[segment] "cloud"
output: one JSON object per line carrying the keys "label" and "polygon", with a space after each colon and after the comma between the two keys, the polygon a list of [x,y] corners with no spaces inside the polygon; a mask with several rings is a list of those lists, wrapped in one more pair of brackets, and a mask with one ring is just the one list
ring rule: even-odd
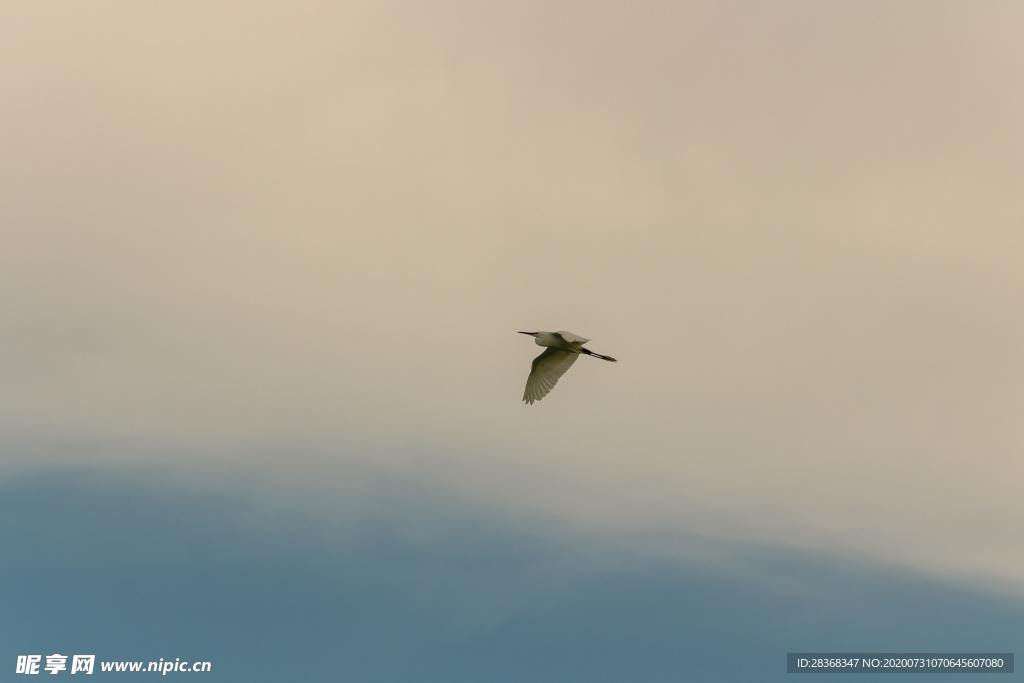
{"label": "cloud", "polygon": [[[942,574],[1021,585],[1024,555],[1014,523],[1023,515],[1018,421],[1022,390],[1018,176],[1023,98],[1017,84],[1019,9],[946,4],[880,7],[795,2],[766,11],[742,5],[520,4],[494,11],[455,1],[422,9],[399,3],[235,6],[223,3],[128,10],[113,3],[58,9],[25,6],[4,23],[2,126],[14,134],[3,166],[5,247],[0,254],[1,351],[12,369],[0,397],[0,426],[9,441],[88,462],[179,457],[204,470],[246,465],[254,451],[274,453],[299,476],[340,481],[355,463],[444,484],[502,506],[538,510],[611,535],[662,530],[759,540],[869,557]],[[580,363],[545,403],[528,412],[517,404],[533,347],[512,332],[523,327],[573,329],[622,361],[613,368]]]}
{"label": "cloud", "polygon": [[93,652],[100,658],[212,660],[213,680],[254,681],[317,677],[333,671],[366,681],[546,680],[677,680],[681,674],[716,680],[782,680],[785,651],[823,649],[1013,650],[1024,618],[1021,602],[878,565],[839,561],[819,555],[688,537],[685,552],[671,556],[633,545],[569,532],[556,520],[501,514],[430,487],[413,489],[382,477],[341,497],[327,497],[327,487],[315,494],[315,513],[304,496],[283,496],[272,484],[241,486],[237,480],[204,478],[178,467],[142,465],[120,469],[62,467],[3,480],[0,540],[6,550],[0,569],[5,584],[20,587],[8,596],[7,617],[0,625],[8,653]]}

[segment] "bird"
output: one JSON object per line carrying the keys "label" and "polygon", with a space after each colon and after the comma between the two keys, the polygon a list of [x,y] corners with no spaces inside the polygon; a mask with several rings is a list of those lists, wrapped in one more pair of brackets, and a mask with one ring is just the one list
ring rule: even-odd
{"label": "bird", "polygon": [[590,340],[579,335],[566,331],[539,331],[535,332],[519,331],[518,333],[534,337],[536,344],[547,348],[532,361],[532,368],[526,384],[523,400],[527,405],[543,399],[554,387],[560,378],[573,364],[579,356],[583,354],[611,362],[618,362],[615,358],[593,352],[582,346]]}

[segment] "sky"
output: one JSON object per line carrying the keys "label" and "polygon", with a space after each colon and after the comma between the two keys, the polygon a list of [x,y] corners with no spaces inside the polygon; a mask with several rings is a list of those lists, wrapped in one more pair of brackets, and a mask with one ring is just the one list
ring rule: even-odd
{"label": "sky", "polygon": [[[696,669],[706,681],[783,677],[785,652],[803,648],[1017,650],[1024,629],[1023,436],[1021,170],[1024,165],[1024,52],[1017,35],[1024,9],[1012,2],[515,2],[186,2],[158,5],[101,1],[6,7],[0,27],[0,349],[7,369],[0,395],[0,484],[4,514],[0,635],[18,648],[93,647],[112,658],[208,656],[220,681],[280,680],[283,673],[349,665],[360,680],[540,679],[675,680]],[[571,329],[620,362],[580,361],[541,404],[519,403],[534,345],[515,330]]]}

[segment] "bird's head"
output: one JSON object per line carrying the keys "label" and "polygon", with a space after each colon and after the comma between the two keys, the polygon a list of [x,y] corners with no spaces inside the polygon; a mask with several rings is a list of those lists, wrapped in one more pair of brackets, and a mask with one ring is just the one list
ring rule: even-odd
{"label": "bird's head", "polygon": [[519,331],[518,333],[527,335],[535,337],[538,335],[538,332],[533,332]]}

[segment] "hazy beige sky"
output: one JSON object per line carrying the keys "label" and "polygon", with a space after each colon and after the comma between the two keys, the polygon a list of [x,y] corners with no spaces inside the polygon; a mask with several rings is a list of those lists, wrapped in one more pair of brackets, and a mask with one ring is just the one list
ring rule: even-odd
{"label": "hazy beige sky", "polygon": [[[598,529],[685,531],[797,544],[1024,586],[1024,448],[1022,171],[1024,167],[1023,8],[1012,2],[814,2],[613,3],[331,2],[37,3],[5,8],[0,26],[0,231],[0,349],[7,360],[0,423],[10,440],[72,444],[140,444],[136,452],[203,458],[215,467],[250,467],[249,448],[280,444],[282,466],[321,477],[375,466],[439,481],[504,505],[534,507]],[[593,338],[592,348],[619,357],[617,366],[581,361],[541,405],[518,404],[530,360],[538,350],[517,329],[568,329]]]}

